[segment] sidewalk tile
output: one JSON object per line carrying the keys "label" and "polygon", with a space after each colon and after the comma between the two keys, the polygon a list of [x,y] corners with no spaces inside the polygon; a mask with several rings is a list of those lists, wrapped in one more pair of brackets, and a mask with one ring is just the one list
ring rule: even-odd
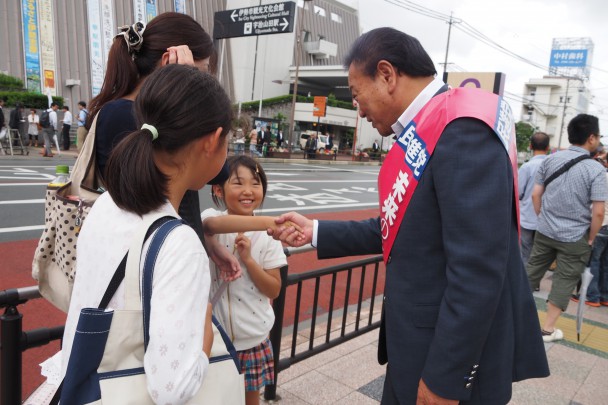
{"label": "sidewalk tile", "polygon": [[372,346],[368,345],[324,365],[318,368],[317,371],[330,377],[345,385],[346,385],[356,390],[382,375],[386,373],[386,367],[380,365],[374,361],[376,354],[376,348]]}
{"label": "sidewalk tile", "polygon": [[332,404],[346,397],[352,392],[351,388],[332,379],[314,370],[281,385],[284,390],[294,395],[298,398],[308,403],[316,405]]}
{"label": "sidewalk tile", "polygon": [[379,402],[359,392],[355,391],[346,397],[336,402],[336,404],[343,405],[375,405],[379,404]]}

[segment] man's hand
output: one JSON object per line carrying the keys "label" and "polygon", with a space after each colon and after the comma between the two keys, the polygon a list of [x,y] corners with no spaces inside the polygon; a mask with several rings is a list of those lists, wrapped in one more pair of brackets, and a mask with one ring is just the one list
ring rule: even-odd
{"label": "man's hand", "polygon": [[424,382],[422,379],[420,379],[417,397],[416,405],[458,405],[459,400],[453,400],[447,399],[440,397],[432,392]]}
{"label": "man's hand", "polygon": [[221,278],[226,281],[233,281],[241,277],[241,268],[238,259],[224,246],[217,241],[215,237],[211,236],[212,237],[205,236],[205,247],[210,258],[216,265],[220,272]]}
{"label": "man's hand", "polygon": [[299,247],[312,242],[313,226],[314,222],[311,220],[295,212],[289,212],[291,213],[283,214],[275,219],[276,229],[270,228],[266,232],[275,239],[284,242],[293,247]]}

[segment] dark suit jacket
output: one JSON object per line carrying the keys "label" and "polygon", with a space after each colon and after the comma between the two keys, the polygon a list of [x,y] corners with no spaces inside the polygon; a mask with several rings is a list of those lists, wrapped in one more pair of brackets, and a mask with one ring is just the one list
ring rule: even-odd
{"label": "dark suit jacket", "polygon": [[[504,148],[496,135],[481,121],[467,118],[455,120],[446,127],[422,176],[405,215],[386,266],[384,313],[380,334],[379,357],[388,356],[387,378],[392,386],[391,393],[385,389],[383,403],[414,404],[421,376],[432,391],[443,397],[462,400],[461,404],[506,404],[510,399],[512,381],[548,375],[548,367],[536,309],[520,255],[513,183],[513,170]],[[357,222],[320,221],[317,238],[319,258],[382,252],[379,219]]]}

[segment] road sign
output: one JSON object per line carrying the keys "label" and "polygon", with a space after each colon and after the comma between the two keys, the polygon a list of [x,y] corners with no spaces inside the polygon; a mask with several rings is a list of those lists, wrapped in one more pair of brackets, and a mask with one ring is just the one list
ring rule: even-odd
{"label": "road sign", "polygon": [[292,1],[277,3],[242,8],[217,12],[214,15],[214,29],[213,33],[214,39],[286,33],[293,32],[294,27],[296,4]]}
{"label": "road sign", "polygon": [[313,116],[316,117],[325,117],[326,115],[326,107],[327,97],[319,96],[315,96],[313,100]]}

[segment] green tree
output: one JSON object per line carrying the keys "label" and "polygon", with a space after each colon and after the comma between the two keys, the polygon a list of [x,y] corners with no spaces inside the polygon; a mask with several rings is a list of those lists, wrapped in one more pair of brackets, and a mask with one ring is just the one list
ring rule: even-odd
{"label": "green tree", "polygon": [[516,136],[517,152],[523,152],[528,151],[530,143],[531,136],[537,131],[532,125],[524,121],[520,121],[515,124],[516,132]]}

